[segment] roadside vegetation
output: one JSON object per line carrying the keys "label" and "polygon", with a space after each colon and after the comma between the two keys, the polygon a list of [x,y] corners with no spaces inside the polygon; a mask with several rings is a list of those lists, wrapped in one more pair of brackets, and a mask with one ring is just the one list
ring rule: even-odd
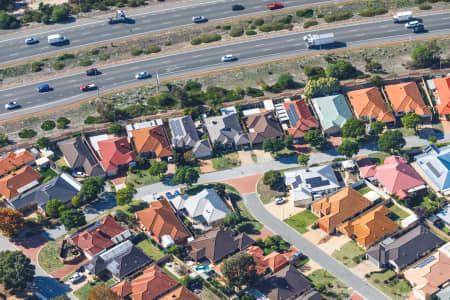
{"label": "roadside vegetation", "polygon": [[392,270],[385,270],[378,272],[374,272],[366,275],[367,280],[373,285],[391,298],[395,300],[406,299],[408,298],[408,293],[412,290],[408,282],[397,274]]}
{"label": "roadside vegetation", "polygon": [[345,299],[351,296],[351,293],[348,287],[342,282],[332,275],[327,271],[323,269],[319,269],[312,272],[308,277],[314,285],[316,290],[321,293],[322,296],[326,299]]}

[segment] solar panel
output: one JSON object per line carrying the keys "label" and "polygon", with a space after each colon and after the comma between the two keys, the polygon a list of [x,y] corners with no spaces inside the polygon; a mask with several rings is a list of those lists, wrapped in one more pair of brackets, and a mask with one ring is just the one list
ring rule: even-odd
{"label": "solar panel", "polygon": [[438,178],[442,176],[442,173],[437,170],[430,162],[427,162],[426,164],[429,169],[434,175],[434,176]]}
{"label": "solar panel", "polygon": [[289,105],[289,110],[287,110],[287,112],[291,126],[295,126],[299,118],[295,109],[294,105],[292,104]]}
{"label": "solar panel", "polygon": [[414,266],[413,269],[420,268],[424,267],[425,266],[435,260],[436,258],[435,256],[431,256],[426,258],[425,259]]}

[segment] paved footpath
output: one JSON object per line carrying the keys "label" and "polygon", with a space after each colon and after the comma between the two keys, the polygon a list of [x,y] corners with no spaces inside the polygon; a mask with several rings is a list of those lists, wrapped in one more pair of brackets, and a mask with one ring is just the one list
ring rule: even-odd
{"label": "paved footpath", "polygon": [[320,265],[337,278],[353,289],[364,298],[370,300],[388,300],[389,298],[375,288],[370,285],[346,267],[324,252],[316,246],[301,236],[299,233],[267,211],[255,193],[243,194],[244,202],[251,214],[273,232],[279,235]]}

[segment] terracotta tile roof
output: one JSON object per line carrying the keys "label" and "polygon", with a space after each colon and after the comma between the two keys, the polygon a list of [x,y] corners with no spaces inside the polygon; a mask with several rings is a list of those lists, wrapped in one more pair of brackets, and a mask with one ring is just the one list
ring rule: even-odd
{"label": "terracotta tile roof", "polygon": [[[131,299],[136,300],[152,300],[162,296],[179,284],[172,278],[157,266],[153,265],[144,271],[142,275],[134,279],[130,282],[126,283],[121,283],[111,288],[111,290],[118,294],[120,297],[124,297],[128,295]],[[196,299],[195,297],[190,299]]]}
{"label": "terracotta tile roof", "polygon": [[150,152],[154,153],[158,157],[166,157],[172,155],[171,150],[169,142],[167,137],[164,131],[163,126],[155,126],[151,127],[134,130],[132,131],[133,139],[134,144],[137,152],[141,153]]}
{"label": "terracotta tile roof", "polygon": [[273,112],[265,112],[248,116],[246,123],[249,130],[249,134],[251,143],[255,144],[265,142],[263,141],[270,138],[279,137],[283,137],[283,132],[278,121],[274,116]]}
{"label": "terracotta tile roof", "polygon": [[115,170],[119,168],[117,167],[135,161],[136,156],[131,147],[126,137],[119,137],[114,139],[99,141],[98,143],[99,149],[102,159],[101,163],[105,171]]}
{"label": "terracotta tile roof", "polygon": [[195,300],[199,299],[198,297],[191,292],[186,288],[184,286],[180,286],[173,291],[159,298],[159,300]]}
{"label": "terracotta tile roof", "polygon": [[1,176],[8,173],[14,169],[23,165],[35,159],[35,158],[29,151],[25,150],[25,151],[19,153],[11,152],[7,154],[7,155],[0,159],[0,176]]}
{"label": "terracotta tile roof", "polygon": [[140,223],[145,227],[146,231],[149,231],[159,242],[163,235],[169,235],[175,242],[183,240],[190,236],[190,235],[181,222],[176,216],[174,211],[167,200],[159,200],[151,203],[151,207],[140,211],[136,212],[137,217]]}
{"label": "terracotta tile roof", "polygon": [[291,101],[287,102],[283,102],[283,106],[287,112],[289,111],[296,116],[295,120],[295,124],[290,123],[291,127],[288,130],[289,134],[295,138],[299,138],[303,137],[306,132],[311,129],[319,127],[318,123],[309,109],[305,99],[301,99],[299,100]]}
{"label": "terracotta tile roof", "polygon": [[311,210],[321,218],[317,221],[321,228],[328,233],[333,232],[338,225],[370,206],[372,203],[360,193],[349,187],[346,187],[329,197],[326,197],[311,205]]}
{"label": "terracotta tile roof", "polygon": [[344,234],[357,241],[363,247],[367,248],[386,235],[395,231],[398,227],[396,223],[395,223],[387,217],[385,215],[390,212],[388,208],[382,205],[369,211],[360,216],[355,220],[346,222],[337,228],[338,230]]}
{"label": "terracotta tile roof", "polygon": [[354,109],[355,113],[358,117],[367,117],[371,119],[375,119],[381,122],[391,122],[395,121],[393,114],[389,111],[377,87],[372,87],[370,88],[362,89],[349,92],[347,94]]}
{"label": "terracotta tile roof", "polygon": [[433,79],[433,80],[439,100],[440,103],[437,106],[438,111],[440,115],[443,115],[450,114],[450,77],[441,77],[443,78],[439,78]]}
{"label": "terracotta tile roof", "polygon": [[392,194],[396,195],[401,199],[408,195],[408,190],[425,184],[425,183],[413,168],[408,163],[405,159],[399,156],[389,156],[384,160],[384,164],[380,166],[373,165],[361,167],[360,170],[361,176],[365,178],[374,177]]}
{"label": "terracotta tile roof", "polygon": [[265,256],[263,251],[260,247],[256,246],[251,246],[247,249],[247,253],[253,256],[256,266],[257,274],[260,275],[264,274],[269,267],[272,271],[272,273],[276,273],[290,263],[289,262],[288,259],[282,254],[276,251],[274,251],[269,254]]}
{"label": "terracotta tile roof", "polygon": [[26,166],[0,179],[0,194],[9,200],[13,198],[35,186],[38,185],[42,177],[39,173],[29,166]]}
{"label": "terracotta tile roof", "polygon": [[393,85],[389,85],[385,86],[385,90],[395,112],[414,112],[418,115],[423,116],[431,116],[431,111],[429,107],[425,105],[424,101],[417,86],[415,82],[407,82]]}

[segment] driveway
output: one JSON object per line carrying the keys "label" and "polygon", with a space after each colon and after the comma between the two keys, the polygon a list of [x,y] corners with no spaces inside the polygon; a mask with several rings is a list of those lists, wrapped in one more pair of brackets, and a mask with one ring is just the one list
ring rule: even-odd
{"label": "driveway", "polygon": [[243,195],[245,204],[252,215],[266,226],[273,232],[279,235],[289,242],[329,272],[347,285],[352,288],[367,299],[372,300],[390,299],[363,280],[343,265],[325,253],[307,240],[286,224],[275,217],[269,212],[265,208],[260,201],[255,193],[251,193],[249,194]]}

